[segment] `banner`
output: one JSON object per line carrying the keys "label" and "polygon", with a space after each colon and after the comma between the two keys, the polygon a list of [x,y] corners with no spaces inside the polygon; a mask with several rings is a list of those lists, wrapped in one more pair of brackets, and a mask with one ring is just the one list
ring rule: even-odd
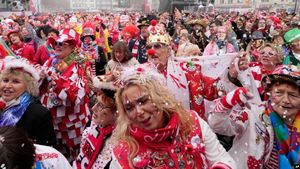
{"label": "banner", "polygon": [[178,57],[174,58],[175,60],[184,61],[192,61],[193,63],[201,65],[201,70],[204,75],[211,77],[216,78],[223,74],[227,69],[230,65],[237,54],[238,53],[229,53],[231,54],[214,55],[206,56],[188,57]]}
{"label": "banner", "polygon": [[238,78],[241,83],[247,90],[251,92],[254,96],[253,98],[248,101],[255,104],[260,104],[261,102],[260,96],[257,89],[253,76],[250,69],[248,69],[244,71],[239,70],[238,68],[237,59],[235,59],[238,54],[236,53],[232,53],[230,54],[214,55],[208,56],[186,57],[176,57],[175,60],[186,61],[188,62],[191,61],[196,64],[202,65],[201,66],[201,72],[205,75],[213,78],[217,78],[225,74],[226,77],[229,66],[230,67],[232,63],[233,63],[236,68],[238,72]]}

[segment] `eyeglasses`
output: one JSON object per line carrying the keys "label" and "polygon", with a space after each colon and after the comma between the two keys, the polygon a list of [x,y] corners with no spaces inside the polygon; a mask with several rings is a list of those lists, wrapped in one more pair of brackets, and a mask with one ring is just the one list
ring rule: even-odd
{"label": "eyeglasses", "polygon": [[106,109],[110,109],[111,111],[112,107],[103,105],[104,104],[97,102],[99,103],[97,103],[93,106],[93,110],[97,112],[100,112]]}
{"label": "eyeglasses", "polygon": [[165,45],[158,43],[154,43],[156,44],[148,45],[147,44],[146,49],[152,49],[150,48],[159,49],[164,46],[165,46]]}
{"label": "eyeglasses", "polygon": [[271,57],[277,56],[276,55],[276,53],[274,52],[267,52],[263,51],[260,53],[262,56],[267,55]]}

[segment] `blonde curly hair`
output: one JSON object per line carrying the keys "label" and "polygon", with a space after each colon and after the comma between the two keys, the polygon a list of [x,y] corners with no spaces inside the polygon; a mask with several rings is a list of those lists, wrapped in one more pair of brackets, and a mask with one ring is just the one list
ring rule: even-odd
{"label": "blonde curly hair", "polygon": [[179,102],[175,100],[174,96],[162,85],[156,80],[152,78],[148,79],[144,79],[142,80],[138,78],[140,77],[136,75],[127,79],[122,88],[120,88],[116,94],[116,100],[118,112],[118,116],[116,130],[116,141],[123,141],[129,144],[130,152],[129,158],[131,167],[133,158],[137,155],[139,149],[139,145],[135,138],[131,136],[129,132],[130,130],[130,126],[131,122],[128,117],[124,107],[123,96],[124,91],[130,87],[135,86],[140,87],[144,91],[148,91],[151,99],[153,103],[157,108],[165,113],[170,117],[171,117],[173,113],[177,113],[179,117],[179,125],[182,135],[183,139],[187,138],[190,133],[192,129],[192,122],[191,117],[189,112],[185,110]]}
{"label": "blonde curly hair", "polygon": [[29,74],[23,71],[14,69],[7,69],[2,72],[1,71],[0,77],[0,81],[2,81],[3,77],[9,77],[20,76],[22,77],[24,82],[26,86],[26,90],[29,94],[33,96],[37,96],[39,95],[39,91],[38,82]]}

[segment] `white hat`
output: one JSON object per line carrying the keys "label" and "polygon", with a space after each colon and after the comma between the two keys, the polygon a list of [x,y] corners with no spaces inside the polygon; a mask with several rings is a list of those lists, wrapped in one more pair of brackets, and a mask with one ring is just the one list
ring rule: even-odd
{"label": "white hat", "polygon": [[42,70],[37,67],[36,67],[28,60],[27,59],[13,56],[6,56],[5,58],[1,60],[0,64],[1,68],[1,72],[2,71],[9,69],[20,69],[28,73],[38,82],[40,78],[40,76],[39,74],[41,71]]}

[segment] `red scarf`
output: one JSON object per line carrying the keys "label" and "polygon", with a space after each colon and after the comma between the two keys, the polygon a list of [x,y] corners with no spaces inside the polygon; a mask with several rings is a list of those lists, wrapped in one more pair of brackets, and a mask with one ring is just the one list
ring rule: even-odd
{"label": "red scarf", "polygon": [[146,144],[154,148],[155,148],[156,143],[161,143],[165,141],[166,141],[166,139],[173,135],[174,135],[178,128],[179,119],[177,113],[173,113],[172,117],[166,127],[158,129],[152,130],[146,130],[133,126],[131,126],[130,130],[130,134],[139,142],[142,144]]}
{"label": "red scarf", "polygon": [[[178,168],[182,167],[182,162],[184,162],[184,168],[189,169],[194,165],[188,162],[188,158],[194,158],[191,160],[197,160],[197,164],[193,167],[199,167],[203,165],[203,161],[198,154],[200,154],[199,152],[195,153],[193,151],[192,145],[186,142],[186,140],[182,140],[179,128],[179,117],[177,113],[174,113],[170,119],[169,123],[163,128],[159,129],[152,130],[150,131],[131,126],[130,133],[139,143],[140,145],[139,149],[140,151],[137,157],[133,159],[133,163],[134,167],[138,168],[142,168],[146,166],[159,167],[163,169],[169,168],[171,166],[166,166],[162,164],[158,164],[158,162],[168,164],[171,160],[174,168]],[[177,149],[181,150],[177,152]]]}
{"label": "red scarf", "polygon": [[81,144],[80,153],[76,160],[76,165],[78,169],[91,169],[100,152],[103,147],[105,140],[112,132],[115,127],[114,125],[110,125],[104,128],[101,128],[97,125],[93,126],[92,126],[87,137],[85,143],[84,141],[82,146]]}

